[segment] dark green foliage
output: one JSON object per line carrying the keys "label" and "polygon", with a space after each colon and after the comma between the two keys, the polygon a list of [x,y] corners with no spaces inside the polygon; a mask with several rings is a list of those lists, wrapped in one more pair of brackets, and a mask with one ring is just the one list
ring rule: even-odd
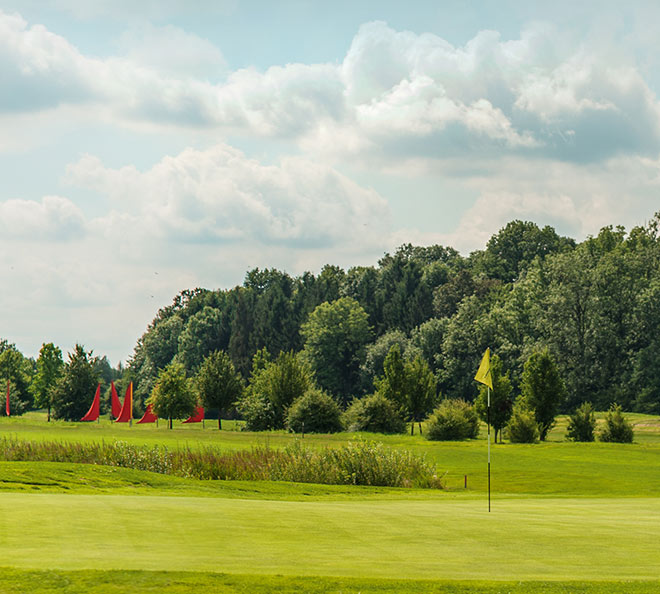
{"label": "dark green foliage", "polygon": [[412,361],[404,361],[401,356],[399,347],[396,343],[390,350],[384,362],[384,372],[382,377],[376,380],[377,391],[397,405],[411,423],[411,434],[414,434],[414,422],[419,423],[421,433],[421,421],[433,407],[436,395],[436,378],[425,361],[418,356]]}
{"label": "dark green foliage", "polygon": [[472,405],[463,400],[457,399],[446,399],[436,408],[427,420],[427,439],[439,441],[460,440],[476,438],[479,432],[479,421],[477,413]]}
{"label": "dark green foliage", "polygon": [[54,418],[72,421],[79,421],[87,412],[93,400],[98,381],[95,369],[95,359],[92,355],[92,351],[86,351],[82,345],[77,344],[73,352],[68,354],[68,361],[65,367],[63,375],[57,383],[53,396],[53,408]]}
{"label": "dark green foliage", "polygon": [[411,422],[411,436],[414,432],[414,423],[418,422],[420,434],[422,430],[421,422],[433,407],[436,400],[436,379],[426,362],[422,359],[418,357],[411,362],[407,362],[405,366],[407,385],[406,401],[405,406]]}
{"label": "dark green foliage", "polygon": [[574,413],[570,416],[566,436],[569,441],[587,442],[593,442],[595,438],[594,433],[596,425],[596,420],[593,408],[590,402],[585,402],[576,409]]}
{"label": "dark green foliage", "polygon": [[516,400],[513,406],[512,414],[506,426],[508,437],[512,443],[535,443],[539,440],[540,434],[537,422],[533,410],[530,406],[525,397],[519,396]]}
{"label": "dark green foliage", "polygon": [[399,330],[392,330],[384,334],[366,348],[365,361],[361,368],[362,384],[364,390],[369,391],[373,389],[375,379],[383,375],[385,359],[394,345],[397,345],[399,349],[399,354],[403,355],[408,348],[409,342],[404,333]]}
{"label": "dark green foliage", "polygon": [[218,410],[218,428],[221,428],[222,412],[226,413],[241,396],[243,389],[243,383],[241,377],[236,373],[232,361],[224,351],[214,351],[205,358],[200,367],[195,379],[197,390],[204,408],[214,408]]}
{"label": "dark green foliage", "polygon": [[552,227],[547,226],[541,229],[533,222],[516,220],[510,222],[488,241],[484,259],[484,263],[489,276],[508,282],[515,280],[529,265],[536,258],[543,258],[552,253],[568,251],[574,247],[575,243],[572,239],[559,236]]}
{"label": "dark green foliage", "polygon": [[[501,360],[498,355],[491,356],[491,373],[493,389],[490,393],[490,423],[495,432],[495,442],[497,442],[498,435],[506,425],[511,416],[513,403],[511,382],[508,376],[508,372],[504,372]],[[488,387],[480,383],[479,390],[479,394],[475,402],[475,408],[479,416],[483,421],[487,421],[488,417]]]}
{"label": "dark green foliage", "polygon": [[64,371],[64,364],[61,350],[52,343],[42,344],[39,356],[36,363],[36,372],[32,384],[32,388],[36,407],[47,408],[47,418],[50,422],[53,397],[56,386]]}
{"label": "dark green foliage", "polygon": [[336,401],[326,393],[317,388],[311,388],[303,395],[294,400],[287,412],[286,427],[297,433],[333,433],[341,431],[342,427],[340,419],[341,411]]}
{"label": "dark green foliage", "polygon": [[[15,404],[11,411],[11,415],[19,415],[32,406],[33,402],[33,396],[30,388],[33,372],[31,361],[25,358],[21,352],[12,344],[10,344],[6,341],[0,341],[0,384],[2,393],[5,394],[8,380],[11,386],[10,399],[14,398]],[[4,415],[4,406],[1,406],[0,414]]]}
{"label": "dark green foliage", "polygon": [[160,417],[168,420],[169,428],[172,429],[172,419],[184,419],[190,416],[195,412],[197,405],[197,396],[192,381],[186,377],[186,372],[183,364],[172,362],[160,372],[154,389],[146,404],[151,405],[154,413]]}
{"label": "dark green foliage", "polygon": [[305,357],[309,361],[319,386],[344,402],[349,402],[359,384],[360,368],[365,361],[366,347],[372,336],[366,312],[356,301],[350,298],[342,298],[333,302],[320,304],[310,315],[307,322],[302,326],[301,331],[305,339]]}
{"label": "dark green foliage", "polygon": [[405,431],[406,424],[399,407],[394,402],[378,392],[359,399],[354,400],[344,414],[343,421],[344,425],[348,431],[362,431],[389,434],[401,433]]}
{"label": "dark green foliage", "polygon": [[565,388],[554,360],[548,350],[532,354],[525,364],[522,377],[521,390],[523,395],[534,412],[541,440],[545,440],[548,432],[555,423],[555,418],[559,411],[559,408],[565,397]]}
{"label": "dark green foliage", "polygon": [[[280,353],[274,361],[268,361],[263,351],[255,355],[254,362],[255,366],[247,392],[251,403],[256,406],[255,413],[266,399],[270,404],[274,415],[274,428],[280,428],[284,427],[287,408],[298,398],[304,394],[313,386],[312,375],[307,365],[300,356],[291,351]],[[240,405],[239,410],[244,410],[246,406]],[[264,420],[269,419],[269,414],[266,414]],[[269,406],[263,412],[269,413]],[[260,413],[257,418],[263,418]],[[253,430],[258,430],[253,426]]]}
{"label": "dark green foliage", "polygon": [[605,415],[605,423],[599,434],[599,440],[605,442],[628,443],[632,443],[634,435],[633,429],[630,423],[624,417],[621,406],[617,404],[613,404]]}
{"label": "dark green foliage", "polygon": [[255,269],[247,273],[243,286],[215,291],[197,289],[180,293],[171,305],[160,310],[137,345],[124,378],[135,381],[136,403],[147,398],[161,368],[174,359],[185,364],[190,375],[209,352],[220,348],[228,353],[237,371],[247,379],[253,354],[262,347],[275,356],[281,351],[301,352],[308,337],[302,330],[303,323],[338,311],[334,304],[348,299],[366,318],[357,325],[367,332],[355,332],[355,325],[339,323],[339,316],[328,315],[320,326],[333,331],[316,332],[306,351],[320,386],[347,403],[351,398],[372,391],[372,380],[381,373],[380,366],[394,336],[405,359],[424,358],[437,378],[441,392],[447,396],[474,400],[479,391],[472,376],[487,345],[499,354],[516,393],[519,389],[524,365],[530,354],[548,348],[567,390],[559,411],[571,411],[586,400],[603,410],[616,400],[627,410],[660,413],[660,216],[650,222],[627,233],[621,227],[606,227],[577,246],[548,227],[540,228],[531,222],[513,221],[492,237],[485,249],[463,257],[450,247],[402,245],[393,255],[386,254],[375,267],[354,267],[347,271],[328,264],[316,275],[309,272],[294,278],[281,271]]}
{"label": "dark green foliage", "polygon": [[273,404],[264,394],[252,392],[248,390],[242,399],[237,402],[237,410],[245,422],[244,428],[248,431],[265,431],[277,428],[279,425]]}

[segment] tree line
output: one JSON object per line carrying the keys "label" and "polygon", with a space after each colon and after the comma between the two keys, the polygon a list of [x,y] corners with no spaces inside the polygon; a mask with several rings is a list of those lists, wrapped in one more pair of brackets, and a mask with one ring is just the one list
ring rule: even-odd
{"label": "tree line", "polygon": [[[134,382],[136,415],[143,411],[164,369],[175,363],[190,377],[197,377],[206,359],[214,352],[227,357],[245,387],[264,380],[258,374],[286,355],[302,360],[317,389],[331,397],[343,410],[364,397],[384,393],[383,378],[387,376],[386,358],[399,357],[398,368],[434,387],[434,398],[445,397],[479,403],[479,389],[472,377],[487,346],[497,354],[515,395],[522,391],[524,365],[534,353],[548,352],[555,364],[565,390],[558,405],[560,412],[571,412],[587,401],[601,411],[616,403],[626,410],[660,414],[660,258],[659,213],[648,224],[630,229],[609,226],[580,243],[557,234],[551,226],[540,228],[532,222],[512,221],[490,238],[485,248],[463,256],[451,247],[403,245],[392,254],[385,254],[376,266],[340,267],[327,264],[317,275],[307,272],[297,277],[274,269],[248,271],[243,284],[228,290],[191,289],[180,292],[170,305],[161,309],[138,341],[126,368],[112,369],[105,358],[92,358],[96,376],[123,385]],[[0,376],[10,380],[18,407],[46,406],[41,385],[47,366],[45,353],[35,361],[26,358],[5,341],[0,344]],[[246,414],[246,406],[229,408],[224,414]],[[394,386],[387,398],[403,406]]]}

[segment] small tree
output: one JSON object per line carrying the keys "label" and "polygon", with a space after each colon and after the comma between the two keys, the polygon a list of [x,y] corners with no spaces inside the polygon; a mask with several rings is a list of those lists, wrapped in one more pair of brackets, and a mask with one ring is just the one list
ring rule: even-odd
{"label": "small tree", "polygon": [[287,409],[293,401],[307,392],[313,385],[311,372],[305,363],[292,351],[280,353],[276,360],[271,363],[259,358],[259,364],[264,366],[254,372],[248,390],[251,394],[263,397],[270,401],[275,415],[275,428],[283,427]]}
{"label": "small tree", "polygon": [[147,399],[146,404],[151,405],[154,413],[160,417],[168,419],[168,426],[171,430],[173,426],[173,419],[184,419],[190,416],[195,412],[197,405],[197,396],[191,382],[186,376],[186,372],[183,364],[172,362],[160,372],[151,396]]}
{"label": "small tree", "polygon": [[633,427],[625,418],[622,413],[622,408],[617,404],[613,404],[605,415],[605,424],[599,435],[599,440],[605,442],[628,443],[632,443],[634,435]]}
{"label": "small tree", "polygon": [[477,413],[472,405],[463,400],[457,399],[448,399],[443,401],[433,412],[431,416],[427,419],[427,439],[443,441],[450,440],[460,440],[476,438],[479,432],[479,419]]}
{"label": "small tree", "polygon": [[406,375],[406,407],[409,413],[411,422],[411,435],[414,435],[414,423],[417,422],[419,426],[420,434],[422,433],[422,427],[421,422],[432,409],[435,402],[436,392],[436,380],[435,376],[428,366],[427,362],[420,357],[416,357],[414,361],[406,363],[405,367]]}
{"label": "small tree", "polygon": [[51,419],[51,411],[54,393],[57,383],[64,373],[64,364],[61,350],[52,343],[42,344],[39,356],[36,363],[36,373],[32,385],[35,401],[35,406],[43,408],[47,408],[47,419],[49,423]]}
{"label": "small tree", "polygon": [[214,351],[204,359],[196,376],[196,386],[202,402],[206,408],[218,408],[218,429],[222,428],[221,421],[222,413],[227,411],[241,395],[243,390],[242,379],[235,370],[232,361],[224,351]]}
{"label": "small tree", "polygon": [[[491,406],[490,415],[490,423],[494,430],[495,443],[497,443],[498,433],[501,441],[501,433],[511,416],[513,403],[512,396],[512,386],[507,372],[504,371],[501,360],[497,355],[493,355],[490,360],[491,377],[493,385],[493,389],[490,394],[490,402]],[[485,422],[488,418],[488,387],[480,383],[479,389],[479,393],[475,401],[475,409],[481,419]]]}
{"label": "small tree", "polygon": [[540,434],[539,429],[534,413],[527,400],[524,396],[519,396],[516,400],[513,406],[512,414],[506,426],[509,439],[513,443],[536,443],[539,439]]}
{"label": "small tree", "polygon": [[582,442],[594,442],[594,432],[596,424],[596,420],[592,405],[588,402],[583,402],[569,418],[569,422],[567,428],[567,439],[571,441]]}
{"label": "small tree", "polygon": [[82,345],[76,344],[74,351],[68,354],[68,359],[63,375],[58,382],[54,391],[52,404],[54,418],[72,421],[78,421],[85,415],[91,403],[98,383],[98,379],[95,370],[95,359],[92,355],[92,351],[87,352]]}
{"label": "small tree", "polygon": [[533,353],[525,363],[522,376],[521,391],[534,413],[539,430],[541,440],[545,440],[549,431],[553,427],[558,410],[566,395],[566,391],[554,360],[547,349],[541,352]]}
{"label": "small tree", "polygon": [[404,361],[401,356],[399,345],[395,344],[391,348],[384,362],[384,375],[376,380],[377,391],[385,397],[396,403],[411,423],[411,435],[414,435],[414,423],[417,422],[422,433],[421,421],[433,407],[436,395],[436,379],[425,360],[417,356],[414,361]]}
{"label": "small tree", "polygon": [[401,415],[401,410],[394,402],[378,392],[359,399],[354,400],[343,416],[343,424],[348,431],[364,431],[378,433],[393,434],[405,432],[406,426],[405,421]]}
{"label": "small tree", "polygon": [[294,401],[289,408],[287,414],[287,427],[297,433],[305,432],[314,433],[334,433],[340,431],[342,427],[340,419],[341,409],[333,398],[318,388],[311,388],[305,394]]}

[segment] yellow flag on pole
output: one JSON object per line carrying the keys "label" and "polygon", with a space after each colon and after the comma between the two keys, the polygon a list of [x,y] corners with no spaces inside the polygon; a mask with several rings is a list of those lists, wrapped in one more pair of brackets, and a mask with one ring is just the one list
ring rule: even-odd
{"label": "yellow flag on pole", "polygon": [[477,372],[474,378],[477,381],[488,386],[493,390],[493,386],[491,373],[490,366],[490,350],[491,349],[487,348],[484,354]]}

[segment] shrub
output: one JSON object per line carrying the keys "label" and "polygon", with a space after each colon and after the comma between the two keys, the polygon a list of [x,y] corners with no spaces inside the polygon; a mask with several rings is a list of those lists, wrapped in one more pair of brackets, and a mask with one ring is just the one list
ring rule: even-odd
{"label": "shrub", "polygon": [[621,406],[613,404],[605,415],[605,425],[601,431],[599,437],[600,441],[606,442],[627,443],[632,443],[634,435],[632,425],[623,417]]}
{"label": "shrub", "polygon": [[262,431],[274,429],[277,423],[276,415],[274,407],[272,403],[265,395],[259,393],[249,392],[242,399],[237,402],[237,409],[239,413],[245,421],[244,429],[247,431]]}
{"label": "shrub", "polygon": [[514,404],[511,416],[506,427],[510,441],[514,443],[536,443],[539,439],[540,434],[539,429],[534,412],[531,408],[526,398],[519,396]]}
{"label": "shrub", "polygon": [[336,401],[325,392],[317,388],[311,388],[291,404],[287,414],[287,427],[295,432],[324,433],[332,433],[340,431],[342,427],[340,419],[341,411]]}
{"label": "shrub", "polygon": [[343,417],[343,424],[348,431],[364,431],[390,434],[401,433],[405,431],[406,425],[397,405],[380,393],[376,393],[354,401]]}
{"label": "shrub", "polygon": [[566,437],[569,441],[584,442],[594,442],[594,433],[596,422],[595,416],[592,405],[588,402],[584,402],[569,418]]}
{"label": "shrub", "polygon": [[461,440],[477,437],[479,430],[479,422],[477,414],[473,406],[461,399],[446,399],[438,406],[427,420],[427,439],[432,440]]}

